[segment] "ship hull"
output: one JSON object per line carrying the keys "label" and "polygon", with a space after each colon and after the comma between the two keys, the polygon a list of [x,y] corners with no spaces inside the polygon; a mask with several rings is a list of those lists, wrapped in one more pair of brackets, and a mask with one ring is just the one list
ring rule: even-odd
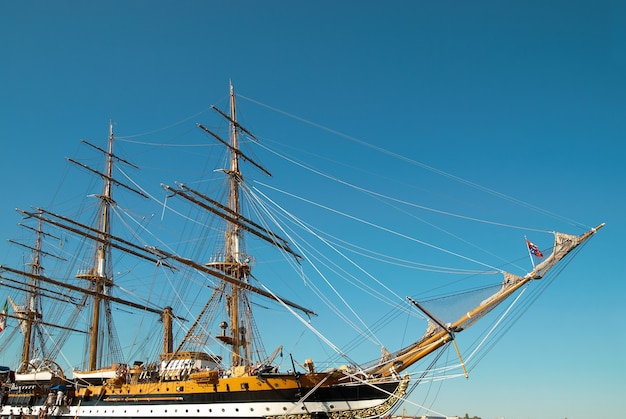
{"label": "ship hull", "polygon": [[184,417],[222,419],[245,419],[250,418],[279,419],[337,419],[379,417],[388,412],[404,395],[406,388],[406,381],[372,384],[365,383],[313,388],[292,388],[255,391],[211,392],[185,393],[174,388],[174,394],[126,394],[122,391],[108,394],[103,390],[100,395],[90,397],[80,396],[73,397],[67,404],[58,405],[50,404],[50,399],[40,391],[25,392],[31,389],[24,389],[10,393],[6,404],[1,410],[3,418],[8,418],[11,412],[16,416],[20,411],[39,417],[45,414],[53,417],[108,418],[171,418]]}

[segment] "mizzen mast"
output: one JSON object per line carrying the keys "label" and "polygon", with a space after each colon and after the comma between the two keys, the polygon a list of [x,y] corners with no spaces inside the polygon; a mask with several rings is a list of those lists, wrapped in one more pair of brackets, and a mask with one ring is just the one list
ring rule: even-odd
{"label": "mizzen mast", "polygon": [[[30,361],[33,333],[33,322],[41,317],[38,287],[38,280],[33,278],[32,281],[32,287],[29,293],[25,312],[23,313],[24,317],[22,356],[21,364],[24,369]],[[42,242],[41,238],[42,232],[42,222],[38,221],[37,232],[31,265],[31,274],[40,275],[44,272],[41,263],[41,256]]]}
{"label": "mizzen mast", "polygon": [[[43,275],[44,270],[41,259],[44,254],[64,261],[65,259],[42,250],[42,236],[47,235],[58,240],[59,238],[43,232],[41,219],[39,218],[37,228],[22,226],[34,231],[36,235],[34,247],[29,246],[10,240],[9,241],[32,251],[32,258],[30,264],[30,270],[29,283],[27,287],[27,297],[24,306],[19,306],[9,297],[10,301],[19,320],[23,335],[22,349],[21,354],[21,364],[18,372],[25,372],[35,351],[36,344],[34,340],[37,334],[41,335],[42,331],[38,329],[42,323],[42,316],[40,292],[39,276]],[[41,343],[40,353],[36,355],[44,359],[47,355],[43,343]]]}

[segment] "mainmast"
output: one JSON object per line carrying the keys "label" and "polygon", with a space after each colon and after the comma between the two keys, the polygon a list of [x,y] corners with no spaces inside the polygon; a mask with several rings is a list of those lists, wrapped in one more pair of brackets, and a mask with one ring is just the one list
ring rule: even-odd
{"label": "mainmast", "polygon": [[114,138],[112,121],[110,121],[108,145],[106,156],[106,163],[104,176],[102,176],[104,182],[103,193],[99,196],[100,206],[98,223],[99,239],[97,243],[94,266],[86,272],[79,273],[76,277],[91,281],[90,288],[94,291],[93,300],[92,322],[89,337],[89,347],[88,370],[96,370],[98,359],[99,337],[103,300],[102,296],[106,294],[108,289],[113,285],[112,276],[107,268],[107,264],[111,249],[110,240],[110,214],[111,206],[114,202],[111,198],[113,166],[113,146]]}
{"label": "mainmast", "polygon": [[[102,192],[95,196],[100,200],[95,224],[84,224],[73,219],[41,209],[36,213],[20,210],[23,214],[77,235],[92,243],[94,251],[91,261],[85,267],[81,267],[75,277],[86,281],[87,286],[81,287],[57,281],[46,277],[40,272],[22,272],[4,267],[9,271],[29,277],[35,280],[72,290],[83,294],[92,301],[90,324],[87,334],[88,338],[85,370],[92,371],[100,368],[105,361],[120,362],[122,357],[122,350],[116,335],[111,309],[111,302],[162,315],[163,311],[155,308],[114,297],[110,291],[114,285],[111,254],[113,249],[155,263],[171,268],[168,264],[154,258],[154,254],[143,247],[111,234],[112,209],[116,204],[112,197],[113,186],[120,187],[146,198],[146,194],[114,179],[113,168],[115,162],[120,162],[136,168],[133,164],[113,154],[114,137],[112,120],[110,120],[108,142],[106,150],[82,140],[82,142],[105,155],[105,166],[103,171],[96,170],[71,158],[66,159],[103,179]],[[76,308],[76,314],[83,308],[81,303]],[[69,331],[77,331],[69,327],[60,327]]]}
{"label": "mainmast", "polygon": [[[25,271],[14,269],[0,265],[0,271],[6,271],[29,279],[28,288],[28,302],[16,311],[25,336],[23,351],[23,359],[27,361],[33,354],[33,337],[39,325],[51,326],[70,332],[85,332],[71,327],[41,322],[41,317],[39,300],[41,296],[67,302],[51,293],[47,295],[40,295],[39,291],[42,283],[84,294],[83,301],[91,300],[90,326],[86,333],[88,340],[84,369],[92,371],[102,367],[105,361],[118,362],[122,360],[122,350],[116,335],[111,310],[111,303],[119,304],[170,318],[174,317],[170,309],[165,311],[145,304],[138,304],[112,295],[111,290],[114,285],[111,254],[113,250],[128,254],[160,266],[175,269],[165,262],[155,257],[154,253],[144,247],[111,234],[112,206],[116,204],[112,197],[112,190],[114,185],[148,198],[145,193],[117,181],[113,176],[113,162],[120,162],[136,168],[133,164],[113,154],[114,133],[111,120],[109,127],[108,146],[104,149],[82,140],[82,142],[105,155],[105,167],[103,171],[96,170],[71,158],[67,160],[103,178],[102,192],[96,196],[99,200],[96,222],[85,224],[73,219],[39,208],[34,212],[17,209],[26,217],[39,220],[39,229],[33,229],[39,235],[35,247],[28,247],[34,251],[30,271]],[[59,259],[65,260],[41,250],[42,223],[48,224],[78,236],[93,244],[91,257],[86,266],[80,267],[75,277],[84,280],[87,285],[83,287],[46,277],[41,266],[41,255],[53,256]],[[75,311],[70,321],[72,324],[84,306],[82,302],[75,306]],[[55,343],[57,353],[68,335],[66,334]],[[172,346],[171,330],[167,331],[169,338],[165,340],[168,347]]]}

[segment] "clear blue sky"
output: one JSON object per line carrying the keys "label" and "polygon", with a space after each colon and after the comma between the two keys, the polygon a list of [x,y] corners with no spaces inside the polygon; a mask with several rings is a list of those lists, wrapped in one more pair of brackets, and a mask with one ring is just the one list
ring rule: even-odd
{"label": "clear blue sky", "polygon": [[[106,138],[109,117],[116,121],[116,130],[126,136],[163,127],[197,113],[226,96],[228,80],[232,79],[239,94],[505,194],[590,227],[606,221],[607,226],[466,379],[448,380],[428,402],[436,411],[451,415],[468,413],[487,419],[502,417],[520,419],[618,417],[626,412],[625,332],[626,270],[623,263],[626,166],[623,142],[626,136],[626,3],[618,1],[469,1],[447,2],[415,1],[314,1],[171,1],[41,2],[0,0],[0,133],[2,148],[0,164],[0,255],[8,251],[5,239],[15,237],[19,218],[13,209],[46,204],[54,198],[57,176],[63,171],[65,157],[74,155],[80,138]],[[265,131],[291,136],[291,141],[314,145],[317,138],[257,123]],[[549,219],[520,220],[521,224],[550,229]],[[331,159],[341,160],[342,145],[325,149]],[[427,396],[418,388],[411,398],[420,404]],[[423,181],[405,177],[407,183]]]}

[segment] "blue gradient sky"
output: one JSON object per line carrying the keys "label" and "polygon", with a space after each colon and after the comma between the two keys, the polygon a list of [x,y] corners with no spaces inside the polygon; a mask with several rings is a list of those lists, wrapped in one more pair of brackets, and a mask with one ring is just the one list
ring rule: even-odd
{"label": "blue gradient sky", "polygon": [[[41,2],[0,0],[0,133],[2,148],[0,167],[0,237],[14,237],[19,219],[13,208],[47,204],[53,197],[64,157],[73,155],[81,138],[106,137],[110,117],[125,134],[145,132],[188,117],[225,96],[229,79],[234,81],[238,93],[409,158],[591,227],[606,221],[607,226],[467,379],[451,380],[438,389],[432,408],[447,415],[477,415],[485,419],[500,417],[521,419],[615,417],[626,411],[625,334],[620,326],[626,319],[626,270],[622,264],[625,229],[626,43],[626,3],[617,1],[560,1],[536,2],[467,1],[439,2],[413,1],[301,1],[171,1]],[[316,138],[293,135],[293,141],[314,142]],[[418,389],[412,396],[419,404],[425,396]],[[0,254],[7,252],[8,243],[1,242]]]}

